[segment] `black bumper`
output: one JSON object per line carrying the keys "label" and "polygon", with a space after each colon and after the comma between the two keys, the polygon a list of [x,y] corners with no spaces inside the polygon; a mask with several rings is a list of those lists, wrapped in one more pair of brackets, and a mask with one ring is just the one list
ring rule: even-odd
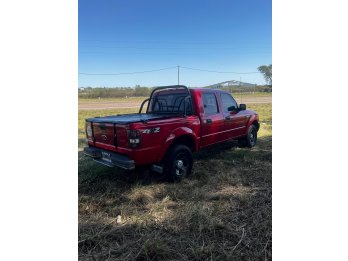
{"label": "black bumper", "polygon": [[110,167],[117,167],[128,170],[132,170],[135,169],[135,165],[134,160],[132,160],[128,157],[127,156],[112,152],[97,148],[91,147],[85,147],[84,150],[84,154],[92,158],[97,162],[107,166]]}

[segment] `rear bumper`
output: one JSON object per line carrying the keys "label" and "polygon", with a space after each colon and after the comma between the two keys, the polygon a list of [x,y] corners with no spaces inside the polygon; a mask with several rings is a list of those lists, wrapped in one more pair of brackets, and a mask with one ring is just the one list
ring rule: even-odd
{"label": "rear bumper", "polygon": [[135,162],[127,156],[116,153],[101,149],[92,147],[85,147],[84,150],[84,154],[92,158],[97,162],[107,166],[110,167],[117,167],[128,170],[131,170],[135,169]]}

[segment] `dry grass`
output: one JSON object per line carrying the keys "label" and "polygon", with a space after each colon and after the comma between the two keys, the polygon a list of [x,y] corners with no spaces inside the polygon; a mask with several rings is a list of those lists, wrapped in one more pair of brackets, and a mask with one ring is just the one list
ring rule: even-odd
{"label": "dry grass", "polygon": [[262,123],[258,145],[252,149],[238,148],[233,141],[200,151],[194,155],[195,161],[192,175],[181,183],[173,184],[160,181],[146,171],[128,173],[98,165],[79,154],[79,260],[270,260],[272,251],[271,207],[272,203],[272,170],[271,105],[256,105],[252,108],[259,112]]}

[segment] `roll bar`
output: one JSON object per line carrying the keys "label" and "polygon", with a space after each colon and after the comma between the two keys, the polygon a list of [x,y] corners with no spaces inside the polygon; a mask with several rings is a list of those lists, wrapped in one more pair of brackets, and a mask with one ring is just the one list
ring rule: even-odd
{"label": "roll bar", "polygon": [[179,88],[183,88],[187,90],[189,96],[190,96],[190,92],[188,87],[184,85],[171,85],[169,86],[163,86],[155,87],[151,93],[150,98],[150,100],[152,96],[155,91],[162,89],[177,88],[175,89]]}
{"label": "roll bar", "polygon": [[143,101],[139,110],[139,114],[140,114],[143,108],[144,104],[148,101],[150,101],[150,98],[148,98]]}
{"label": "roll bar", "polygon": [[[146,102],[151,100],[154,93],[155,92],[162,89],[171,89],[171,88],[175,89],[182,88],[186,89],[188,94],[185,98],[185,104],[187,100],[191,99],[192,102],[191,95],[191,94],[188,87],[184,85],[171,85],[169,86],[163,86],[155,87],[152,91],[150,95],[150,98],[146,99],[143,101],[139,110],[139,112],[140,114],[142,110],[144,105]],[[186,104],[184,107],[184,116],[186,116]],[[193,113],[192,103],[191,101],[191,110]],[[148,111],[148,107],[147,109],[146,113]]]}

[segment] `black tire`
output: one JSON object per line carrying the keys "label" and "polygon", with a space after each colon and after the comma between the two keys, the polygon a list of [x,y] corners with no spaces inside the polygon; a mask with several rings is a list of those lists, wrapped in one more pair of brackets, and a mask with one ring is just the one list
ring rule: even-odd
{"label": "black tire", "polygon": [[193,162],[192,152],[191,151],[188,147],[184,145],[179,144],[173,146],[168,153],[166,158],[164,170],[164,173],[168,179],[172,182],[179,182],[186,177],[191,174]]}
{"label": "black tire", "polygon": [[251,148],[255,146],[257,143],[257,127],[256,129],[255,125],[251,125],[248,130],[247,132],[247,136],[243,138],[238,140],[239,146],[242,147],[247,147]]}

